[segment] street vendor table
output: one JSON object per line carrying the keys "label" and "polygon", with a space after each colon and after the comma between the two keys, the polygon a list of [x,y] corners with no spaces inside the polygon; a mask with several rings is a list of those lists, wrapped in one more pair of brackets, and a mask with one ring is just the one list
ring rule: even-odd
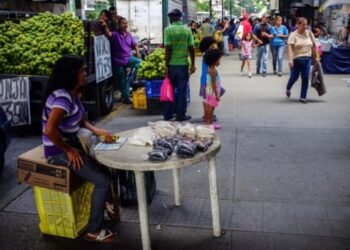
{"label": "street vendor table", "polygon": [[[173,156],[168,160],[164,162],[152,162],[145,159],[148,154],[152,149],[151,147],[136,146],[132,145],[127,142],[118,150],[110,151],[96,151],[96,159],[101,163],[108,167],[115,169],[134,171],[136,180],[136,184],[138,204],[142,242],[143,249],[147,250],[151,249],[148,218],[148,214],[144,176],[145,171],[173,170],[174,189],[175,197],[175,206],[181,206],[180,181],[180,169],[203,161],[208,161],[208,172],[210,193],[212,214],[213,232],[214,236],[219,237],[221,236],[221,232],[219,206],[217,188],[216,171],[215,158],[220,149],[221,145],[219,139],[215,139],[213,143],[205,153],[197,153],[193,158],[183,159],[177,158],[177,156]],[[138,129],[133,129],[118,134],[122,137],[132,137],[137,130]]]}
{"label": "street vendor table", "polygon": [[322,59],[322,66],[324,73],[329,74],[350,74],[350,47],[346,47],[342,46],[342,47],[333,48],[332,47],[330,52],[322,52],[321,61]]}

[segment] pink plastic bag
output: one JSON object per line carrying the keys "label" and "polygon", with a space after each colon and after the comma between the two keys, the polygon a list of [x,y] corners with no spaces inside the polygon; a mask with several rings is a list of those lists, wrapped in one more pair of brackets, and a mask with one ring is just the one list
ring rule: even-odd
{"label": "pink plastic bag", "polygon": [[168,101],[173,102],[174,100],[174,94],[173,87],[168,76],[166,76],[162,83],[160,90],[160,101],[164,102]]}

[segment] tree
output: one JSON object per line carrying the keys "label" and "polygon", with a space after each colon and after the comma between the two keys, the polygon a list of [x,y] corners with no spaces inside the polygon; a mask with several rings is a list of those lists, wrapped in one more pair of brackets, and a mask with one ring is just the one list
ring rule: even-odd
{"label": "tree", "polygon": [[196,2],[197,7],[197,11],[203,11],[208,12],[209,10],[209,3],[205,3],[198,0],[194,0],[195,4]]}

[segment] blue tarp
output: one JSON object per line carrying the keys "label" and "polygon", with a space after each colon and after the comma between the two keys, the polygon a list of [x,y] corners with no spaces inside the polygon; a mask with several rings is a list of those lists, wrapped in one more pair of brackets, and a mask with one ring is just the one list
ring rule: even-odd
{"label": "blue tarp", "polygon": [[340,47],[336,48],[332,48],[330,52],[323,52],[321,57],[322,63],[322,67],[325,74],[350,74],[350,47]]}

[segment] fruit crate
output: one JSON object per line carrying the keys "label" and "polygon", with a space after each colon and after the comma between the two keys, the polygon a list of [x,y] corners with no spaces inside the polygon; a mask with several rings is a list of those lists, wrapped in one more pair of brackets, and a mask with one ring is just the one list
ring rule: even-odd
{"label": "fruit crate", "polygon": [[139,109],[146,110],[147,108],[147,104],[146,93],[145,88],[140,88],[133,92],[132,96],[133,104],[133,108],[135,109]]}
{"label": "fruit crate", "polygon": [[[122,170],[124,171],[119,171],[119,179],[120,201],[120,205],[126,207],[132,206],[136,206],[137,204],[137,195],[135,175],[133,171],[126,171]],[[155,175],[153,171],[151,172],[145,172],[144,174],[145,178],[146,194],[147,203],[149,204],[151,203],[156,191],[156,184]]]}
{"label": "fruit crate", "polygon": [[150,98],[155,98],[160,96],[160,90],[163,80],[164,79],[156,79],[152,80],[146,80],[146,93],[147,99]]}
{"label": "fruit crate", "polygon": [[161,102],[159,98],[159,97],[155,98],[147,98],[147,113],[151,115],[159,115],[163,114],[164,111],[166,106],[166,102]]}
{"label": "fruit crate", "polygon": [[76,239],[84,230],[88,223],[90,215],[90,208],[91,198],[94,186],[90,183],[86,182],[70,194],[53,190],[34,186],[34,194],[40,221],[39,227],[41,232],[44,234],[48,234],[58,236]]}

